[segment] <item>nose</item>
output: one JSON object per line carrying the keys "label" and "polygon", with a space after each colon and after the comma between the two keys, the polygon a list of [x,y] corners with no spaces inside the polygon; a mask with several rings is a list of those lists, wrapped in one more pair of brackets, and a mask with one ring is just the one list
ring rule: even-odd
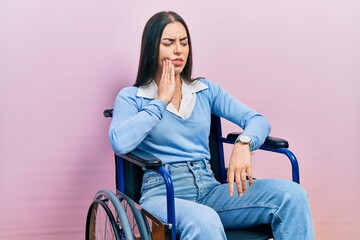
{"label": "nose", "polygon": [[181,54],[182,52],[182,47],[180,43],[176,43],[175,45],[175,49],[174,50],[175,54]]}

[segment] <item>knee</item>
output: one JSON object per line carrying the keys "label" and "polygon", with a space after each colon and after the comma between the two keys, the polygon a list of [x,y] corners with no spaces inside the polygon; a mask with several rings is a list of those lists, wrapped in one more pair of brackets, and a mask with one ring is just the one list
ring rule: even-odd
{"label": "knee", "polygon": [[308,197],[307,193],[304,188],[300,185],[296,183],[292,182],[290,182],[289,185],[290,185],[287,191],[287,192],[286,196],[293,201],[298,202],[308,201]]}
{"label": "knee", "polygon": [[280,194],[283,201],[283,205],[287,207],[291,207],[292,205],[295,209],[296,208],[308,207],[308,197],[307,193],[304,188],[300,185],[296,183],[289,181],[285,180],[280,186],[281,189]]}
{"label": "knee", "polygon": [[217,212],[213,209],[209,207],[206,207],[206,211],[202,214],[198,216],[197,223],[197,225],[204,229],[201,231],[212,232],[220,232],[220,233],[224,231],[223,225],[219,216]]}
{"label": "knee", "polygon": [[187,217],[187,220],[183,227],[177,226],[181,228],[179,232],[180,239],[226,239],[224,230],[223,225],[217,212],[211,208],[206,206],[202,206],[194,211],[194,213]]}

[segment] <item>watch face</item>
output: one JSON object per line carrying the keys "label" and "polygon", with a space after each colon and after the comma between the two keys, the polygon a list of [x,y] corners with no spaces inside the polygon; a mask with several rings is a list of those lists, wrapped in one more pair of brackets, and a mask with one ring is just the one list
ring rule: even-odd
{"label": "watch face", "polygon": [[241,135],[243,136],[240,136],[239,140],[243,143],[250,143],[251,142],[251,138],[247,136]]}

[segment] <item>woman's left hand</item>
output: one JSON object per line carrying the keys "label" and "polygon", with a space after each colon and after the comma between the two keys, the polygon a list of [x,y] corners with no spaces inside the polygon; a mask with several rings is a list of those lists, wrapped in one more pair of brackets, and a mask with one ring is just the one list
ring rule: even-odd
{"label": "woman's left hand", "polygon": [[249,144],[244,144],[238,141],[234,146],[230,159],[229,165],[227,173],[227,178],[229,189],[230,196],[233,196],[234,190],[234,180],[235,180],[238,193],[239,197],[240,196],[247,191],[246,184],[246,175],[248,178],[250,188],[253,184],[252,172],[251,155],[250,148]]}

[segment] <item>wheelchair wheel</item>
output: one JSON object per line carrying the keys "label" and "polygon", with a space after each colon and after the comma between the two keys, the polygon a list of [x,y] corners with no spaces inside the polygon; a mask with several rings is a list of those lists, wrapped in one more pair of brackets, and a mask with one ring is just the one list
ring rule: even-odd
{"label": "wheelchair wheel", "polygon": [[98,199],[94,200],[89,209],[87,220],[86,229],[86,240],[107,240],[120,239],[118,228],[114,217],[106,203],[101,200]]}
{"label": "wheelchair wheel", "polygon": [[125,211],[130,224],[132,233],[134,237],[134,239],[149,240],[151,239],[151,230],[147,220],[146,216],[141,213],[141,207],[137,204],[130,198],[121,192],[117,192],[117,195]]}
{"label": "wheelchair wheel", "polygon": [[86,225],[86,240],[106,240],[110,239],[123,240],[134,240],[134,236],[128,220],[126,212],[124,208],[115,194],[109,190],[100,190],[95,196],[93,202],[90,207],[88,213]]}

